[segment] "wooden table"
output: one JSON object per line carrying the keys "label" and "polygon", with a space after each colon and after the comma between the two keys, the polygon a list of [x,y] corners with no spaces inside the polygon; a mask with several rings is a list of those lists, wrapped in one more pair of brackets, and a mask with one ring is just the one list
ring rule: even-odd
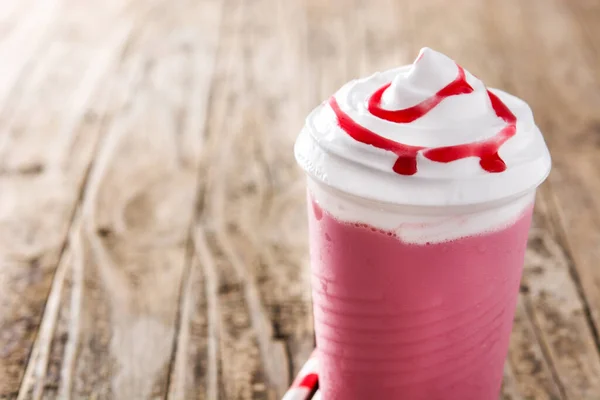
{"label": "wooden table", "polygon": [[410,62],[425,44],[450,55],[490,85],[508,90],[529,101],[554,156],[554,172],[540,190],[505,377],[503,399],[600,399],[600,267],[600,2],[593,0],[403,0],[177,0],[2,0],[0,12],[0,398],[37,399],[278,399],[313,348],[303,178],[292,157],[292,145],[307,112],[351,78]]}

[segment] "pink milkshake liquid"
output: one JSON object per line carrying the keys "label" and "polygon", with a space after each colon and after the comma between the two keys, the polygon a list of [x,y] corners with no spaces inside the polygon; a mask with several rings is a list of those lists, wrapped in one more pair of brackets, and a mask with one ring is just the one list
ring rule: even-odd
{"label": "pink milkshake liquid", "polygon": [[[475,233],[449,241],[434,243],[407,243],[393,233],[364,223],[352,223],[338,220],[320,205],[318,191],[309,195],[309,220],[315,328],[321,368],[320,383],[324,399],[481,400],[498,400],[518,292],[533,204],[533,195],[515,199],[514,217],[492,231]],[[468,213],[455,215],[449,220],[486,217]]]}

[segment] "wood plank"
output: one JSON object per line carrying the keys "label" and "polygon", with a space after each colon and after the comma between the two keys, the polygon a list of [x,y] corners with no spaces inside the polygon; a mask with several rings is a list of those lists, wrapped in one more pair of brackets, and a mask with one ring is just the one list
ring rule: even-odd
{"label": "wood plank", "polygon": [[[192,270],[193,285],[202,286],[208,298],[203,309],[191,291],[184,292],[184,302],[192,303],[193,310],[181,318],[181,332],[189,334],[195,320],[201,315],[206,315],[208,327],[198,335],[200,343],[205,341],[206,369],[190,377],[188,371],[202,361],[203,355],[196,352],[191,342],[179,344],[176,358],[179,362],[173,372],[173,382],[178,385],[171,390],[171,397],[197,392],[197,387],[207,387],[200,396],[223,399],[236,395],[240,398],[265,397],[264,378],[260,364],[260,355],[239,281],[230,284],[226,279],[235,279],[235,272],[220,253],[215,255],[207,240],[202,221],[194,233],[194,255],[198,259]],[[236,60],[240,53],[241,19],[242,7],[238,4],[225,3],[223,11],[222,31],[213,80],[212,100],[209,106],[210,119],[207,124],[201,173],[199,210],[200,216],[205,212],[207,186],[211,179],[207,171],[212,161],[210,156],[219,145],[219,138],[228,130],[222,128],[229,119],[228,98],[235,99],[237,94],[229,88],[230,81],[239,82],[238,67]]]}
{"label": "wood plank", "polygon": [[[58,25],[57,20],[63,8],[64,0],[43,0],[34,2],[26,1],[9,1],[2,1],[0,21],[0,59],[5,60],[0,67],[0,108],[1,106],[0,118],[9,116],[13,112],[20,93],[23,89],[24,82],[23,77],[28,76],[36,63],[35,59],[39,59],[40,55],[46,51],[44,47],[48,45],[48,36],[54,34],[53,30]],[[0,140],[0,149],[6,146],[6,140],[11,135],[1,135]]]}
{"label": "wood plank", "polygon": [[[218,287],[215,279],[214,262],[209,254],[205,254],[205,246],[198,250],[194,250],[189,275],[185,277],[180,307],[180,317],[177,342],[168,395],[168,399],[220,399],[219,383],[218,342],[219,338],[217,306]],[[195,100],[191,108],[200,115],[197,128],[204,136],[206,129],[206,114],[209,110],[208,98],[213,90],[212,86],[221,30],[221,22],[224,17],[222,1],[205,1],[202,5],[203,10],[200,14],[202,20],[200,24],[204,32],[200,40],[204,43],[200,46],[207,51],[195,53],[195,64],[202,66],[210,80],[204,88],[195,92]],[[198,190],[201,194],[204,178],[200,173]],[[198,245],[194,239],[193,249],[206,245],[204,241]]]}
{"label": "wood plank", "polygon": [[[356,30],[351,33],[350,21],[355,19],[353,13],[354,7],[348,7],[346,2],[339,0],[324,2],[317,0],[305,0],[305,7],[306,23],[305,31],[307,47],[307,76],[309,84],[309,103],[304,113],[308,114],[310,110],[326,99],[346,82],[358,76],[358,68],[361,62],[361,56],[354,53],[356,49],[351,46],[356,39]],[[378,9],[377,5],[373,5],[373,9]]]}
{"label": "wood plank", "polygon": [[[572,11],[573,21],[573,38],[584,45],[579,49],[577,62],[582,59],[586,61],[581,67],[581,74],[586,77],[586,85],[576,88],[587,94],[585,100],[593,103],[588,105],[595,109],[578,130],[572,132],[572,142],[561,163],[561,171],[553,176],[556,182],[555,186],[562,189],[555,192],[557,211],[563,230],[563,241],[571,249],[581,281],[582,291],[589,300],[589,316],[594,321],[598,346],[600,342],[600,275],[597,271],[598,249],[600,238],[597,233],[600,228],[600,220],[596,217],[600,211],[600,203],[594,195],[600,187],[596,172],[600,164],[598,160],[599,145],[600,119],[597,112],[600,102],[600,44],[597,39],[600,32],[597,18],[600,14],[600,4],[591,1],[582,0],[575,2],[563,2],[563,6]],[[577,196],[570,196],[572,190],[578,190]],[[585,213],[581,212],[582,208],[590,211]]]}
{"label": "wood plank", "polygon": [[[23,79],[17,83],[17,76],[21,75],[14,65],[27,65],[30,48],[22,53],[17,45],[34,45],[29,41],[15,41],[11,47],[0,47],[0,53],[14,61],[2,75],[0,86],[1,102],[10,100],[11,106],[2,113],[3,136],[0,145],[0,201],[2,205],[0,224],[2,274],[0,280],[0,398],[16,396],[23,373],[40,321],[46,299],[87,170],[91,161],[100,132],[101,120],[91,116],[101,116],[104,112],[103,100],[107,94],[100,84],[118,50],[122,27],[116,26],[112,34],[99,36],[99,25],[80,22],[68,25],[80,38],[66,38],[59,28],[65,21],[63,13],[48,37],[44,38],[44,50],[37,52],[35,64],[22,75]],[[41,10],[31,9],[31,16],[39,25],[40,32],[31,27],[26,39],[41,41],[53,15],[41,17],[50,4],[46,1],[40,3]],[[15,84],[21,87],[17,90],[12,90]]]}
{"label": "wood plank", "polygon": [[[595,120],[600,99],[596,74],[597,65],[591,63],[585,41],[581,38],[579,27],[566,6],[561,1],[553,1],[510,2],[510,6],[504,2],[495,1],[492,14],[498,17],[487,19],[487,26],[496,32],[496,47],[504,56],[497,61],[505,71],[506,79],[511,91],[529,102],[536,116],[536,120],[549,144],[555,158],[577,143],[583,148],[582,138],[578,137],[589,129],[589,124]],[[498,20],[507,21],[514,21],[512,29],[506,29],[504,25],[499,24]]]}
{"label": "wood plank", "polygon": [[[597,319],[594,327],[589,316],[597,314],[599,297],[598,278],[590,252],[597,250],[597,206],[590,204],[588,196],[595,187],[580,183],[585,180],[581,171],[587,170],[591,178],[593,165],[598,165],[583,144],[594,137],[582,134],[579,127],[589,126],[600,103],[597,91],[598,83],[584,51],[585,45],[564,3],[558,2],[497,2],[493,13],[503,20],[519,21],[510,31],[496,26],[498,45],[505,56],[502,61],[514,91],[532,105],[538,123],[545,134],[554,157],[554,171],[538,196],[539,206],[525,276],[526,285],[536,287],[531,292],[531,306],[534,313],[534,321],[566,398],[595,398],[599,392],[600,372],[598,354]],[[579,225],[568,225],[564,215],[577,216]],[[564,184],[568,173],[571,185]],[[496,18],[487,22],[493,27]],[[576,153],[576,158],[569,156]]]}
{"label": "wood plank", "polygon": [[[539,343],[535,328],[531,320],[532,318],[527,306],[529,300],[527,296],[529,288],[523,284],[519,298],[511,340],[510,349],[506,365],[512,373],[509,382],[504,382],[503,392],[509,390],[513,391],[512,397],[520,396],[524,399],[563,399],[564,397],[556,381],[550,366]],[[510,385],[513,389],[508,389]]]}
{"label": "wood plank", "polygon": [[[27,369],[32,378],[23,383],[21,398],[99,398],[122,399],[166,397],[177,331],[177,322],[182,280],[190,263],[189,233],[197,194],[198,168],[206,103],[212,72],[211,58],[217,49],[209,43],[218,33],[218,24],[201,24],[204,13],[219,5],[213,1],[187,1],[176,5],[136,3],[131,10],[119,10],[122,19],[139,19],[119,66],[105,81],[111,88],[110,116],[105,122],[107,133],[97,160],[91,173],[80,215],[74,226],[64,266],[65,272],[55,279],[56,301],[50,303],[45,315],[48,328],[36,343],[37,355]],[[119,20],[117,15],[103,26]]]}
{"label": "wood plank", "polygon": [[600,362],[595,341],[585,311],[585,304],[581,301],[576,284],[570,276],[572,266],[568,254],[568,250],[562,245],[555,221],[556,215],[551,198],[550,186],[541,187],[537,202],[536,215],[531,234],[523,283],[528,289],[528,303],[534,324],[539,331],[537,333],[544,345],[547,357],[551,360],[554,375],[565,398],[594,399],[600,392]]}
{"label": "wood plank", "polygon": [[[198,225],[198,257],[205,272],[207,289],[217,293],[209,314],[214,326],[209,327],[213,344],[218,350],[217,360],[212,360],[212,376],[218,376],[218,385],[211,379],[213,391],[219,391],[220,398],[280,398],[290,382],[293,368],[305,360],[296,361],[295,351],[308,353],[313,343],[308,284],[304,198],[303,183],[294,184],[300,177],[290,153],[276,150],[282,148],[291,149],[297,131],[289,127],[300,126],[305,111],[298,112],[304,89],[297,30],[302,28],[288,22],[296,19],[302,21],[296,3],[265,1],[246,2],[230,1],[225,3],[222,45],[216,70],[203,167],[203,196]],[[188,386],[190,394],[195,384],[193,379]]]}
{"label": "wood plank", "polygon": [[579,28],[581,49],[591,65],[597,66],[590,72],[595,73],[596,81],[600,80],[600,71],[597,67],[600,63],[600,43],[598,40],[600,33],[600,27],[598,23],[600,20],[600,4],[593,0],[585,0],[571,1],[563,0],[564,7],[571,10],[575,25]]}
{"label": "wood plank", "polygon": [[522,400],[522,396],[521,396],[517,385],[516,378],[512,369],[511,365],[507,362],[505,365],[504,372],[502,389],[500,397],[501,400]]}
{"label": "wood plank", "polygon": [[170,382],[169,399],[222,399],[224,391],[220,386],[219,337],[220,337],[218,299],[218,285],[215,264],[206,245],[206,240],[201,231],[195,234],[194,241],[195,252],[189,276],[186,281],[183,293],[183,302],[181,312],[181,321],[175,362]]}

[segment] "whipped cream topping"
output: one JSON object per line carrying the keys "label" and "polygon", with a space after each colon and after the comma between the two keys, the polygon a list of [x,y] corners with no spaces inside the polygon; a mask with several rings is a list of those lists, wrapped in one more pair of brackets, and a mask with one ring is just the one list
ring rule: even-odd
{"label": "whipped cream topping", "polygon": [[367,78],[351,81],[311,113],[295,145],[295,154],[299,163],[313,179],[348,194],[393,204],[431,206],[457,206],[484,203],[516,196],[533,188],[544,180],[550,169],[550,157],[542,136],[534,121],[530,108],[521,100],[497,89],[487,89],[481,81],[443,54],[424,47],[412,65],[377,73]]}

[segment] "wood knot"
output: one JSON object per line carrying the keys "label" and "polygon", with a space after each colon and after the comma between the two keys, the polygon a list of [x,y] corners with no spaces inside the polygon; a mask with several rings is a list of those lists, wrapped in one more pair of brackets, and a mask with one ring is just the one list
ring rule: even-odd
{"label": "wood knot", "polygon": [[241,285],[238,283],[232,283],[224,282],[219,286],[218,290],[219,294],[229,294],[229,293],[241,291]]}
{"label": "wood knot", "polygon": [[113,233],[111,229],[107,227],[100,227],[97,229],[97,233],[100,237],[105,238],[111,237]]}

